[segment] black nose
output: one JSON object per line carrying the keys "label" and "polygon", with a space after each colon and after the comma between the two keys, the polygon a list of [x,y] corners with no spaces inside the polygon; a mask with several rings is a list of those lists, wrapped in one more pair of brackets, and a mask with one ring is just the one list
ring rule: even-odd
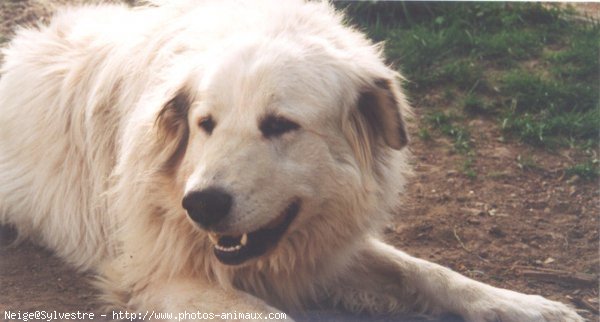
{"label": "black nose", "polygon": [[186,194],[182,201],[182,205],[187,211],[189,216],[196,222],[205,228],[209,227],[216,224],[227,216],[230,210],[232,203],[232,196],[223,190],[218,188],[208,188],[200,191],[193,191]]}

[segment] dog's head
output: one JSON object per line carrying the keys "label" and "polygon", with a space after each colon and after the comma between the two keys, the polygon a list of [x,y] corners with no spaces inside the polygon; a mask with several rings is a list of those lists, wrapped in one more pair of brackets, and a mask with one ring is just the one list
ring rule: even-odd
{"label": "dog's head", "polygon": [[396,74],[382,62],[377,48],[353,31],[343,29],[337,37],[347,37],[341,41],[310,35],[297,34],[287,37],[266,36],[229,43],[216,55],[203,57],[202,69],[191,71],[185,82],[173,92],[160,111],[156,120],[156,127],[171,151],[164,165],[180,185],[182,214],[188,216],[190,223],[207,232],[206,237],[212,241],[214,255],[222,264],[237,265],[292,249],[298,252],[306,237],[314,234],[320,240],[321,248],[342,246],[353,235],[367,232],[380,223],[381,214],[387,212],[401,185],[394,162],[403,163],[398,157],[408,141],[403,119],[406,104],[398,86]]}

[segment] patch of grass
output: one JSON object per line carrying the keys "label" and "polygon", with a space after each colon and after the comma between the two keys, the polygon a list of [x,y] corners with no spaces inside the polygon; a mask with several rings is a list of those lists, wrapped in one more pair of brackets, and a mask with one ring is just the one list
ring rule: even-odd
{"label": "patch of grass", "polygon": [[543,42],[542,37],[534,31],[529,31],[515,32],[512,30],[503,30],[486,37],[478,37],[477,50],[477,54],[481,59],[492,60],[501,65],[512,66],[516,66],[517,61],[537,56],[541,51]]}
{"label": "patch of grass", "polygon": [[566,81],[580,82],[582,80],[593,81],[592,85],[598,85],[598,72],[600,68],[600,62],[598,59],[598,27],[593,28],[580,28],[577,32],[572,34],[565,48],[561,50],[550,52],[543,57],[550,62],[553,74]]}
{"label": "patch of grass", "polygon": [[501,81],[501,90],[505,96],[510,97],[517,101],[514,107],[516,113],[533,112],[538,112],[546,110],[558,109],[567,112],[587,111],[593,109],[592,107],[597,103],[597,88],[593,89],[591,85],[573,84],[556,80],[545,80],[541,76],[525,71],[517,70],[505,74]]}
{"label": "patch of grass", "polygon": [[470,132],[465,126],[461,125],[456,115],[437,112],[435,112],[428,115],[426,119],[432,129],[434,129],[453,140],[453,148],[458,152],[464,156],[461,168],[462,173],[471,179],[475,179],[477,174],[474,168],[475,156],[470,139]]}
{"label": "patch of grass", "polygon": [[477,173],[474,168],[474,159],[472,156],[468,156],[464,161],[462,167],[462,171],[465,176],[470,179],[473,180],[477,178]]}
{"label": "patch of grass", "polygon": [[[558,109],[553,108],[537,113],[527,113],[520,114],[512,112],[507,115],[502,124],[502,129],[515,135],[523,141],[534,145],[550,147],[562,145],[574,145],[589,146],[589,140],[596,140],[593,137],[598,135],[598,127],[600,123],[600,110],[596,109],[585,112],[578,112],[566,113]],[[579,140],[588,138],[588,140]]]}
{"label": "patch of grass", "polygon": [[431,141],[432,138],[430,133],[428,129],[426,128],[421,128],[418,133],[418,137],[423,141]]}
{"label": "patch of grass", "polygon": [[492,108],[488,104],[484,102],[481,96],[471,94],[467,94],[467,95],[463,100],[463,110],[467,113],[471,115],[483,114],[483,115],[491,113]]}
{"label": "patch of grass", "polygon": [[566,174],[570,176],[576,175],[584,179],[588,180],[592,180],[597,179],[600,175],[600,161],[596,159],[581,163],[580,163],[566,169]]}
{"label": "patch of grass", "polygon": [[472,149],[470,142],[470,133],[468,129],[456,122],[456,116],[449,114],[436,112],[429,115],[427,118],[432,127],[438,130],[443,134],[453,139],[454,148],[459,152],[467,155]]}
{"label": "patch of grass", "polygon": [[470,141],[471,134],[467,128],[458,124],[452,120],[453,116],[441,113],[435,113],[430,116],[433,124],[441,133],[453,139],[454,143],[454,149],[459,152],[464,154],[468,154],[472,149]]}
{"label": "patch of grass", "polygon": [[483,71],[481,67],[469,60],[458,60],[460,61],[451,62],[443,66],[441,66],[439,72],[435,75],[438,82],[450,82],[461,90],[470,90],[482,80],[483,76]]}
{"label": "patch of grass", "polygon": [[537,170],[541,169],[541,167],[537,162],[535,159],[530,156],[526,156],[518,155],[517,158],[517,163],[518,167],[522,170]]}

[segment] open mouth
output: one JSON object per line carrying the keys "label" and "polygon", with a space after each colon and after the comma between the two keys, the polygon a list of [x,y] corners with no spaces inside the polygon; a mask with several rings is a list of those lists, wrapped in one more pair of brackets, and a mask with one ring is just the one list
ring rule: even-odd
{"label": "open mouth", "polygon": [[220,235],[213,232],[209,232],[209,237],[213,244],[214,253],[217,259],[222,263],[228,265],[237,265],[242,263],[251,258],[261,256],[276,245],[299,212],[300,208],[300,200],[295,200],[287,206],[279,216],[263,227],[255,231],[233,236],[231,235]]}

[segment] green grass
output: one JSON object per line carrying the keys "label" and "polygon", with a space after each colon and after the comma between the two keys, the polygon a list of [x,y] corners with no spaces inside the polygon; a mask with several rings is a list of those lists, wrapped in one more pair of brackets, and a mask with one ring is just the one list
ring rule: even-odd
{"label": "green grass", "polygon": [[600,161],[596,159],[581,163],[580,163],[566,169],[566,174],[571,176],[576,175],[586,180],[592,180],[597,179],[600,175],[600,170],[599,165]]}
{"label": "green grass", "polygon": [[485,115],[490,114],[494,107],[485,102],[483,98],[479,96],[467,93],[463,100],[462,107],[463,110],[470,115],[479,115],[477,114]]}
{"label": "green grass", "polygon": [[424,127],[419,130],[418,135],[419,138],[424,141],[431,141],[432,139],[431,135],[428,129]]}
{"label": "green grass", "polygon": [[[345,9],[351,21],[376,41],[385,41],[386,56],[391,64],[399,69],[409,80],[407,91],[416,106],[427,106],[428,123],[433,131],[453,138],[455,148],[462,153],[469,150],[469,134],[462,122],[474,117],[487,117],[496,120],[505,138],[549,149],[563,147],[598,148],[600,135],[600,26],[599,22],[579,23],[564,18],[573,10],[533,3],[387,2],[335,2],[336,7]],[[597,162],[586,165],[598,173],[599,166]],[[574,166],[571,171],[585,171],[583,166]],[[434,99],[429,94],[433,92],[443,93]],[[418,136],[431,139],[429,131]]]}
{"label": "green grass", "polygon": [[436,112],[438,113],[431,113],[427,118],[431,126],[443,134],[453,139],[455,150],[464,154],[468,154],[472,149],[470,142],[470,133],[468,129],[460,124],[456,116],[455,115]]}
{"label": "green grass", "polygon": [[530,156],[526,156],[518,155],[517,158],[517,166],[522,170],[537,170],[541,169],[541,167],[535,159]]}
{"label": "green grass", "polygon": [[[578,24],[562,19],[564,11],[536,3],[427,3],[405,2],[340,2],[335,5],[346,9],[352,21],[368,32],[375,40],[385,40],[388,60],[399,67],[409,79],[409,92],[417,104],[422,93],[445,87],[453,87],[457,92],[451,105],[471,111],[495,114],[506,132],[526,142],[543,146],[597,138],[597,128],[600,123],[599,88],[600,27],[596,23]],[[535,67],[529,68],[533,61]]]}
{"label": "green grass", "polygon": [[477,177],[477,173],[475,169],[474,168],[475,159],[473,155],[468,155],[463,161],[461,169],[463,173],[467,178],[472,179],[476,179]]}

